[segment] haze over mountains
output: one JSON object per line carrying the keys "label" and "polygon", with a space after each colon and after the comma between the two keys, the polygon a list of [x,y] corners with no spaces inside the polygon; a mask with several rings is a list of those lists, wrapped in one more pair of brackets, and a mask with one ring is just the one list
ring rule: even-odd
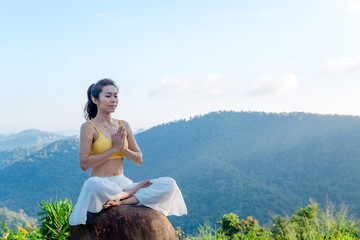
{"label": "haze over mountains", "polygon": [[[174,177],[182,191],[189,213],[186,217],[169,217],[174,226],[180,226],[189,233],[206,221],[213,223],[221,219],[222,215],[231,212],[238,214],[241,218],[252,216],[264,224],[269,222],[274,214],[290,214],[295,210],[308,204],[311,197],[322,205],[328,198],[337,203],[345,202],[349,204],[354,213],[360,213],[360,174],[360,118],[353,116],[324,115],[300,113],[279,114],[256,112],[215,112],[187,120],[182,120],[157,126],[136,135],[137,141],[143,153],[144,162],[140,167],[125,161],[124,167],[126,176],[136,181],[164,176]],[[29,216],[34,216],[39,210],[36,204],[43,200],[68,197],[75,202],[88,173],[80,170],[77,157],[79,144],[78,138],[58,140],[41,147],[0,152],[0,163],[6,156],[7,162],[0,171],[0,207],[5,206],[11,210],[23,209]]]}
{"label": "haze over mountains", "polygon": [[[29,147],[39,146],[43,145],[47,143],[53,142],[60,139],[72,138],[76,137],[76,134],[70,135],[65,135],[57,133],[50,133],[41,131],[34,129],[28,129],[30,130],[25,130],[15,134],[11,134],[7,135],[1,134],[0,137],[0,151],[12,149],[20,147],[24,148]],[[71,132],[66,132],[69,133]]]}

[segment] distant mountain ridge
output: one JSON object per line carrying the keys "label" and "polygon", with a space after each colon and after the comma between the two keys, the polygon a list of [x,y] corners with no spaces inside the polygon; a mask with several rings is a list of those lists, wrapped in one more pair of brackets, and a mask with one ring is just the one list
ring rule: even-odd
{"label": "distant mountain ridge", "polygon": [[[327,197],[337,203],[345,202],[350,205],[354,213],[360,214],[360,160],[360,118],[355,116],[321,115],[317,114],[297,113],[280,114],[256,112],[214,112],[205,115],[160,125],[137,134],[136,138],[144,157],[144,162],[140,167],[125,161],[124,166],[125,175],[136,181],[164,176],[169,176],[176,179],[188,207],[189,214],[180,218],[169,217],[174,226],[180,226],[188,232],[195,230],[198,226],[206,221],[213,223],[220,219],[223,214],[234,212],[243,218],[250,216],[260,220],[261,224],[268,222],[273,214],[290,214],[295,210],[308,204],[309,197],[323,204]],[[88,177],[88,172],[82,172],[78,163],[79,139],[62,139],[25,154],[16,162],[0,170],[0,207],[5,206],[12,210],[22,209],[32,217],[38,212],[37,203],[43,200],[68,197],[75,202],[84,181]],[[15,149],[12,155],[16,156]]]}
{"label": "distant mountain ridge", "polygon": [[56,141],[60,139],[70,138],[75,136],[67,136],[59,134],[53,133],[45,132],[35,129],[29,129],[20,132],[16,134],[4,135],[0,135],[0,151],[8,150],[13,149],[20,147],[23,148],[30,147],[39,146]]}
{"label": "distant mountain ridge", "polygon": [[135,131],[134,130],[134,135],[136,135],[142,132],[145,132],[147,130],[143,128],[140,128],[138,129]]}

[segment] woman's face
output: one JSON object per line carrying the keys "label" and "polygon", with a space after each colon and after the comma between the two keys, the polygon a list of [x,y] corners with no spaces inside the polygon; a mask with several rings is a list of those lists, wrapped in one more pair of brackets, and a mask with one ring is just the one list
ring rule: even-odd
{"label": "woman's face", "polygon": [[118,95],[116,87],[112,85],[109,85],[102,88],[102,92],[99,94],[99,98],[95,103],[97,104],[98,110],[101,110],[107,112],[113,112],[115,111],[118,104]]}

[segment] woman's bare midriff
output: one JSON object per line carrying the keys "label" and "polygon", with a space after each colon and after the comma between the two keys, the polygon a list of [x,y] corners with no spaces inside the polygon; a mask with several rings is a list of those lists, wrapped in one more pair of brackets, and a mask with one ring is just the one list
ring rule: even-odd
{"label": "woman's bare midriff", "polygon": [[104,163],[100,165],[93,168],[92,169],[90,173],[90,177],[108,177],[115,176],[119,175],[123,173],[123,162],[124,158],[115,158],[117,159],[112,159],[108,160]]}

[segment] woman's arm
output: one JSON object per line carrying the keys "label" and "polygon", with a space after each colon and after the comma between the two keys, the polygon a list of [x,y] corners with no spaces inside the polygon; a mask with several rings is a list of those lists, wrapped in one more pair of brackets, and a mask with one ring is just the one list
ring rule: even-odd
{"label": "woman's arm", "polygon": [[121,144],[121,135],[125,135],[124,129],[119,128],[119,129],[115,137],[114,135],[113,143],[112,147],[101,153],[95,155],[91,155],[91,151],[94,135],[96,131],[91,123],[87,122],[81,126],[80,136],[80,140],[79,159],[81,169],[85,171],[89,169],[97,166],[103,163],[109,159],[114,154],[119,151],[123,144]]}
{"label": "woman's arm", "polygon": [[128,160],[136,164],[137,165],[141,165],[143,161],[142,159],[142,155],[141,151],[138,146],[136,142],[135,138],[133,134],[130,126],[128,122],[124,121],[122,121],[125,128],[127,132],[128,146],[128,148],[122,147],[124,148],[120,149],[124,154]]}

